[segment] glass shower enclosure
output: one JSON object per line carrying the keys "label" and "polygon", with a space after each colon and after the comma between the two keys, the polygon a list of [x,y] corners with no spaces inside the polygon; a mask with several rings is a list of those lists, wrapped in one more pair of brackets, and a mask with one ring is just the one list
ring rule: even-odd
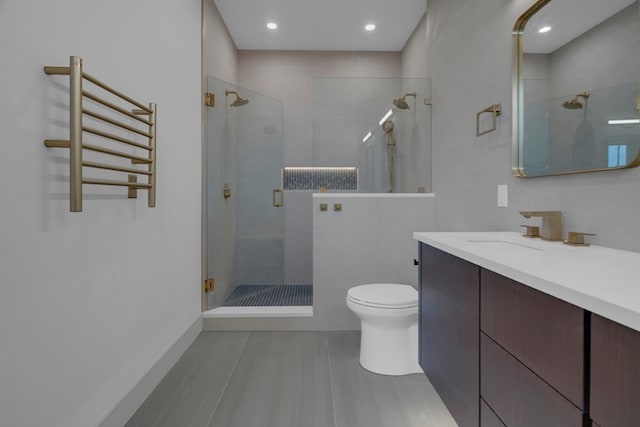
{"label": "glass shower enclosure", "polygon": [[358,192],[379,193],[385,192],[410,193],[430,191],[431,185],[430,170],[431,132],[431,79],[421,78],[314,77],[312,81],[313,149],[313,162],[315,167],[356,167],[359,171]]}
{"label": "glass shower enclosure", "polygon": [[212,77],[206,76],[206,91],[215,96],[215,106],[205,108],[205,145],[204,149],[205,187],[204,207],[205,213],[204,260],[206,277],[215,279],[215,291],[206,294],[205,310],[225,304],[238,285],[243,285],[250,289],[265,285],[274,286],[283,284],[283,218],[281,180],[283,133],[283,102]]}

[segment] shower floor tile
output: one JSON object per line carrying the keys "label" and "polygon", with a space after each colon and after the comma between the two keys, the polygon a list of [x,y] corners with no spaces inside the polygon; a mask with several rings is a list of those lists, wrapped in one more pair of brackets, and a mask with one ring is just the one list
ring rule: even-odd
{"label": "shower floor tile", "polygon": [[224,307],[235,306],[313,306],[313,290],[312,285],[304,284],[302,285],[241,285],[236,287],[232,292],[223,305]]}

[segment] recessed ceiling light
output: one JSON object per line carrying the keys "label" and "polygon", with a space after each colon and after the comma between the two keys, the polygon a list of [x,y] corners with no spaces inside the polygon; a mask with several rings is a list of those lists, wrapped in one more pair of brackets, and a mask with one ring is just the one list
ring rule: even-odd
{"label": "recessed ceiling light", "polygon": [[375,30],[376,26],[375,24],[369,24],[365,25],[365,30],[367,31],[371,31]]}
{"label": "recessed ceiling light", "polygon": [[549,26],[545,26],[541,28],[537,31],[540,33],[545,33],[551,30],[551,27]]}
{"label": "recessed ceiling light", "polygon": [[278,27],[278,25],[277,24],[273,22],[268,22],[270,23],[266,23],[268,24],[266,25],[268,29],[273,30],[277,29]]}

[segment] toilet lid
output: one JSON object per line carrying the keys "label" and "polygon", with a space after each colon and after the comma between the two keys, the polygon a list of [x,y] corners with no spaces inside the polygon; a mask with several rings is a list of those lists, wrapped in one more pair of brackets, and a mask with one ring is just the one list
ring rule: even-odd
{"label": "toilet lid", "polygon": [[354,303],[372,307],[389,308],[409,308],[417,306],[418,302],[418,292],[412,287],[408,285],[385,283],[378,283],[376,284],[370,284],[353,287],[348,290],[347,297]]}

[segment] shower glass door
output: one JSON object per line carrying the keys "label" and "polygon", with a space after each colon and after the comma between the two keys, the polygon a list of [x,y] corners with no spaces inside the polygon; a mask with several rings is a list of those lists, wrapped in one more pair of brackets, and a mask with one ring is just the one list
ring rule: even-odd
{"label": "shower glass door", "polygon": [[[215,107],[206,107],[205,136],[205,174],[206,178],[205,209],[205,267],[206,277],[215,278],[215,290],[207,295],[206,307],[210,308],[222,305],[235,286],[242,285],[283,285],[283,218],[281,180],[283,134],[283,102],[250,90],[207,76],[206,91],[215,94]],[[240,97],[249,101],[245,105],[232,106]]]}

